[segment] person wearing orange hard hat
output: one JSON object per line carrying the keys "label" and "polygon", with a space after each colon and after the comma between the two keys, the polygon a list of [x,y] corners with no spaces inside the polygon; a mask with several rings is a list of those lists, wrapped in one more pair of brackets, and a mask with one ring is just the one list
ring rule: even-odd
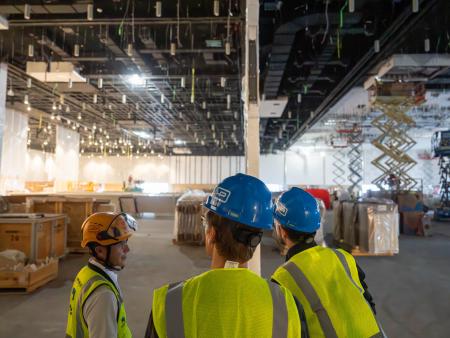
{"label": "person wearing orange hard hat", "polygon": [[93,338],[106,337],[131,338],[132,334],[127,324],[125,309],[121,290],[118,283],[117,272],[124,268],[129,249],[127,241],[132,234],[137,228],[137,223],[134,218],[125,213],[110,213],[103,212],[93,214],[86,219],[81,227],[82,233],[82,240],[81,244],[83,248],[88,247],[91,256],[87,265],[82,268],[75,278],[71,292],[67,327],[66,332],[66,338]]}

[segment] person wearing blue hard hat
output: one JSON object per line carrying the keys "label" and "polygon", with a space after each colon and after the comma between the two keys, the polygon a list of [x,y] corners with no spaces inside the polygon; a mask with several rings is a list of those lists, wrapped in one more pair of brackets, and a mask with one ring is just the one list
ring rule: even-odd
{"label": "person wearing blue hard hat", "polygon": [[308,329],[311,337],[383,337],[384,334],[375,317],[375,306],[364,281],[365,275],[357,265],[352,255],[340,249],[336,250],[319,246],[314,241],[315,232],[319,229],[321,220],[319,206],[315,198],[307,192],[299,188],[294,187],[280,195],[275,202],[274,211],[274,221],[279,241],[287,247],[286,263],[277,269],[272,276],[272,280],[289,289],[300,302],[305,312]]}
{"label": "person wearing blue hard hat", "polygon": [[204,218],[206,251],[211,258],[211,270],[181,282],[166,285],[154,291],[152,311],[146,333],[146,337],[174,338],[183,337],[248,338],[281,337],[300,337],[303,333],[296,302],[291,292],[284,287],[263,279],[248,269],[247,264],[261,240],[263,231],[272,229],[273,221],[273,205],[270,192],[262,181],[249,175],[238,174],[222,180],[205,202],[206,213]]}

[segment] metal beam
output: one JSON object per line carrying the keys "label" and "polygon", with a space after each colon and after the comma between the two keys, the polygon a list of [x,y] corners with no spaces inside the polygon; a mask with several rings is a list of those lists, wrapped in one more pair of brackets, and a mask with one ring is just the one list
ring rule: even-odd
{"label": "metal beam", "polygon": [[[107,26],[128,25],[132,25],[133,21],[130,19],[113,18],[109,19],[97,19],[90,21],[84,19],[53,19],[19,20],[10,20],[9,23],[10,27],[33,27],[74,26]],[[200,24],[204,25],[217,24],[227,24],[228,20],[232,23],[239,23],[244,22],[244,18],[240,17],[229,17],[200,17],[180,18],[179,20],[176,18],[134,18],[134,25],[143,25],[147,26],[152,25],[165,25],[176,24],[185,25]]]}

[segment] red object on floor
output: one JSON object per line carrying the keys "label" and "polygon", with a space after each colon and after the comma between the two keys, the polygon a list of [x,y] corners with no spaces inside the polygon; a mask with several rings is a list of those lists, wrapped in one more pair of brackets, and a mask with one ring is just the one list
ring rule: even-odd
{"label": "red object on floor", "polygon": [[330,209],[331,208],[330,193],[325,189],[305,189],[305,191],[306,191],[316,198],[320,199],[324,202],[326,209]]}

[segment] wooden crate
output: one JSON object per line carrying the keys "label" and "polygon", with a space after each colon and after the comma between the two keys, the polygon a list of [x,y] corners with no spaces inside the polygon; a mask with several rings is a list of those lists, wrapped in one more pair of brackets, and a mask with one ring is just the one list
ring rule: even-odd
{"label": "wooden crate", "polygon": [[63,257],[66,253],[67,234],[67,230],[66,217],[53,221],[52,226],[53,227],[52,232],[52,257]]}
{"label": "wooden crate", "polygon": [[34,245],[32,240],[33,236],[33,229],[31,224],[22,224],[8,223],[6,224],[0,224],[0,251],[9,249],[13,249],[21,251],[29,258],[32,254],[32,250]]}
{"label": "wooden crate", "polygon": [[[48,257],[52,257],[52,222],[50,221],[35,223],[35,245],[36,255],[35,260],[37,261],[44,260]],[[28,254],[27,257],[31,257]]]}
{"label": "wooden crate", "polygon": [[[65,235],[65,215],[47,215],[47,217],[35,218],[10,218],[0,217],[0,251],[11,249],[21,250],[31,262],[40,261],[50,257],[55,257],[61,251],[59,242],[61,242],[62,231]],[[62,242],[65,250],[65,236]]]}
{"label": "wooden crate", "polygon": [[59,214],[63,213],[63,203],[65,199],[61,197],[27,197],[27,201],[28,211],[32,213]]}
{"label": "wooden crate", "polygon": [[40,268],[35,271],[19,271],[21,272],[13,271],[0,271],[0,292],[31,292],[42,286],[46,284],[50,281],[56,278],[58,274],[58,260],[52,260],[50,263]]}
{"label": "wooden crate", "polygon": [[86,218],[93,213],[93,207],[94,199],[90,198],[86,199],[81,199],[69,198],[64,201],[62,208],[62,212],[67,215],[68,219],[67,236],[67,246],[71,252],[73,247],[75,250],[80,248],[82,236],[81,231],[81,226]]}

